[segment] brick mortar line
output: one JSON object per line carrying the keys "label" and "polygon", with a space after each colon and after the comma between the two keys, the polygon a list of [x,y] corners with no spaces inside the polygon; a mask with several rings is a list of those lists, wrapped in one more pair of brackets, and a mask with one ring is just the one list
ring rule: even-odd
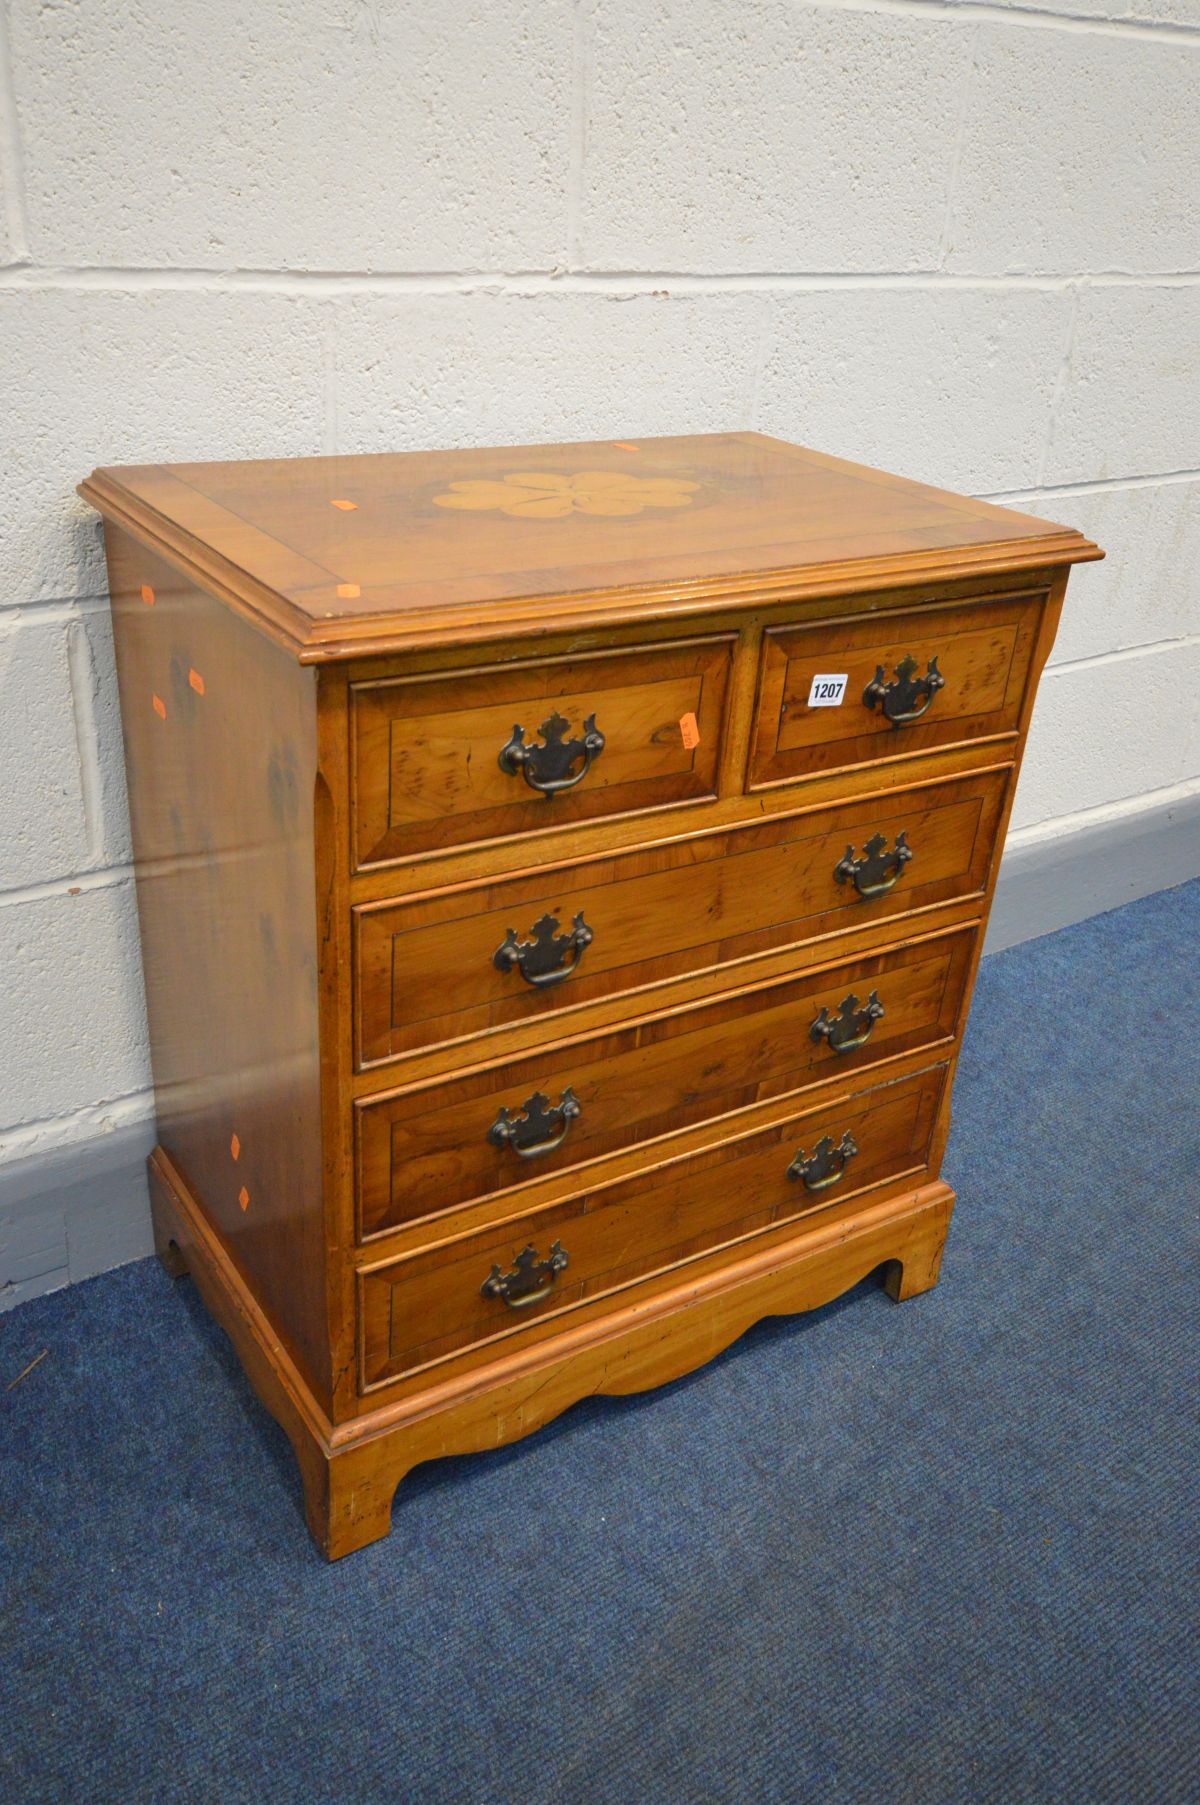
{"label": "brick mortar line", "polygon": [[1027,503],[1079,495],[1107,493],[1150,487],[1178,485],[1200,480],[1200,468],[1186,468],[1181,470],[1126,475],[1112,478],[1085,479],[1064,483],[1050,483],[1009,491],[986,492],[976,495],[976,499],[1004,506],[1018,506]]}
{"label": "brick mortar line", "polygon": [[4,172],[4,209],[10,245],[18,260],[27,259],[29,254],[28,226],[23,173],[23,161],[15,93],[7,0],[0,0],[0,165]]}
{"label": "brick mortar line", "polygon": [[327,303],[323,308],[320,326],[322,389],[322,452],[329,457],[338,452],[339,426],[338,350],[334,315]]}
{"label": "brick mortar line", "polygon": [[81,615],[66,626],[68,674],[71,694],[72,717],[89,865],[94,869],[105,867],[104,777],[102,769],[98,718],[95,704],[99,680],[85,618]]}
{"label": "brick mortar line", "polygon": [[1074,286],[1068,291],[1069,300],[1062,356],[1051,395],[1045,433],[1037,469],[1037,485],[1040,489],[1045,483],[1046,470],[1052,458],[1056,428],[1062,403],[1071,388],[1082,287]]}
{"label": "brick mortar line", "polygon": [[14,888],[0,892],[0,909],[67,897],[72,893],[83,894],[120,887],[133,882],[135,875],[134,864],[118,863]]}
{"label": "brick mortar line", "polygon": [[961,22],[966,18],[1013,29],[1053,30],[1066,33],[1173,42],[1189,48],[1200,46],[1200,27],[1160,18],[1107,17],[1032,4],[1009,7],[993,4],[988,0],[806,0],[812,10],[883,14]]}
{"label": "brick mortar line", "polygon": [[1185,632],[1171,637],[1091,654],[1081,657],[1047,664],[1042,681],[1046,682],[1057,676],[1093,669],[1128,660],[1160,655],[1168,651],[1176,653],[1191,646],[1200,645],[1200,632],[1190,633]]}
{"label": "brick mortar line", "polygon": [[699,294],[780,292],[817,293],[849,288],[911,290],[935,289],[1007,292],[1020,290],[1063,292],[1081,284],[1102,288],[1190,288],[1200,286],[1200,270],[1080,270],[1027,273],[969,273],[928,268],[899,271],[654,271],[650,270],[404,271],[279,270],[190,266],[66,266],[27,262],[0,266],[0,292],[148,292],[257,293],[374,296],[405,293],[457,296],[495,295],[531,298],[554,294],[660,299]]}
{"label": "brick mortar line", "polygon": [[774,336],[777,331],[778,302],[773,295],[764,292],[759,298],[758,333],[749,396],[749,418],[752,428],[760,429],[762,395]]}
{"label": "brick mortar line", "polygon": [[577,266],[581,254],[584,176],[587,153],[587,126],[591,79],[593,15],[591,0],[573,0],[569,134],[566,179],[565,258],[569,271]]}
{"label": "brick mortar line", "polygon": [[0,635],[7,630],[14,630],[31,621],[44,625],[56,621],[65,627],[109,608],[109,596],[95,595],[48,597],[20,602],[0,603]]}
{"label": "brick mortar line", "polygon": [[952,237],[961,165],[968,129],[968,103],[975,79],[977,67],[977,58],[982,26],[975,23],[970,33],[965,52],[963,76],[959,98],[954,142],[952,148],[939,248],[938,263],[939,272],[944,273],[947,261],[952,249]]}

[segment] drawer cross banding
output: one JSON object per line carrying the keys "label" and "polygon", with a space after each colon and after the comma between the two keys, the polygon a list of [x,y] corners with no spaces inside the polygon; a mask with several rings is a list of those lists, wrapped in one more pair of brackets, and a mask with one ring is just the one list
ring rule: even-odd
{"label": "drawer cross banding", "polygon": [[[840,931],[853,932],[864,915],[880,925],[895,915],[980,894],[985,886],[995,826],[1004,803],[1006,768],[848,803],[744,824],[663,846],[578,861],[566,868],[461,886],[450,893],[368,903],[353,910],[360,1069],[444,1042],[495,1031],[532,1017],[541,1022],[593,1000],[708,971]],[[525,983],[511,967],[510,933],[548,916],[565,923],[581,915],[593,938],[565,981],[544,988]],[[913,856],[899,885],[864,902],[858,884],[834,873],[876,834],[884,836],[882,879],[899,835]]]}
{"label": "drawer cross banding", "polygon": [[[470,1073],[435,1077],[391,1095],[363,1098],[357,1106],[359,1217],[364,1238],[470,1201],[493,1198],[536,1179],[539,1183],[598,1158],[828,1080],[833,1070],[853,1070],[944,1042],[953,1033],[975,944],[975,928],[967,926],[875,954],[837,962],[830,968],[796,974],[580,1038],[570,1045],[532,1050]],[[825,1015],[840,1042],[847,1033],[846,1002],[865,995],[869,1024],[854,1011],[856,1045],[831,1052],[828,1036],[813,1030]],[[528,1096],[523,1120],[515,1100]],[[571,1120],[553,1113],[551,1097]]]}

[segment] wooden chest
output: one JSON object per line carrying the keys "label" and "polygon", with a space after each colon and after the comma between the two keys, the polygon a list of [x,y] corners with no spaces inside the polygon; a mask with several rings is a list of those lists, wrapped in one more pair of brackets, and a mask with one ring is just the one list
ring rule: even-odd
{"label": "wooden chest", "polygon": [[1101,554],[1077,532],[748,433],[621,443],[98,470],[80,489],[105,516],[159,1128],[151,1182],[158,1248],[171,1270],[189,1270],[299,1456],[312,1534],[332,1557],[387,1533],[396,1483],[416,1462],[522,1437],[586,1394],[642,1389],[699,1365],[762,1316],[821,1304],[877,1269],[897,1300],[934,1284],[954,1195],[939,1177],[953,1073],[1037,680],[1050,648],[1071,563]]}

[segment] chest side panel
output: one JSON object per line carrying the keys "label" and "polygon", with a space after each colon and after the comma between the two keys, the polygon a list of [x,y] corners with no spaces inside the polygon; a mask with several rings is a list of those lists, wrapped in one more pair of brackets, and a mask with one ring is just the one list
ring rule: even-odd
{"label": "chest side panel", "polygon": [[107,543],[159,1140],[298,1364],[320,1397],[328,1394],[313,823],[316,752],[315,679],[290,656],[125,533],[109,526]]}

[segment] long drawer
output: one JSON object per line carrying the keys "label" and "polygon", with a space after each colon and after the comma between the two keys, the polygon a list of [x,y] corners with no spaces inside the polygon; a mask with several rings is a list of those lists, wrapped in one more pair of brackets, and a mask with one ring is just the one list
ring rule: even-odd
{"label": "long drawer", "polygon": [[450,847],[565,826],[594,818],[713,796],[733,636],[727,634],[593,654],[358,683],[351,687],[354,859],[360,868]]}
{"label": "long drawer", "polygon": [[752,789],[809,775],[1016,731],[1045,597],[1044,591],[983,601],[931,605],[883,615],[861,615],[770,629],[764,634],[748,787]]}
{"label": "long drawer", "polygon": [[943,1043],[954,1034],[974,944],[974,931],[968,928],[719,998],[473,1073],[360,1103],[357,1110],[359,1225],[363,1237],[570,1169],[595,1158],[817,1083],[883,1059]]}
{"label": "long drawer", "polygon": [[471,1347],[519,1335],[530,1325],[585,1305],[645,1277],[885,1181],[921,1180],[946,1070],[940,1065],[901,1082],[846,1094],[805,1113],[523,1216],[456,1237],[429,1250],[365,1271],[361,1276],[362,1379],[369,1386]]}
{"label": "long drawer", "polygon": [[983,893],[1004,797],[1007,771],[993,771],[889,793],[870,800],[792,814],[659,847],[429,896],[357,907],[354,913],[356,1056],[361,1069],[412,1051],[535,1018],[547,1019],[574,1005],[711,969],[899,913]]}

